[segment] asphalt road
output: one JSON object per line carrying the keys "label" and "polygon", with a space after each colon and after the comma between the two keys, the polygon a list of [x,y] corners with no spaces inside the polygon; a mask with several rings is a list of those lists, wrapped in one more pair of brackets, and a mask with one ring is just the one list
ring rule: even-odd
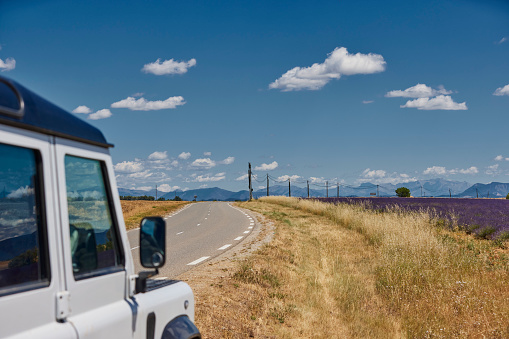
{"label": "asphalt road", "polygon": [[[171,215],[165,217],[166,225],[166,264],[159,271],[158,278],[172,279],[198,265],[205,263],[209,260],[229,250],[244,240],[251,232],[255,224],[254,219],[246,213],[224,202],[200,202],[188,205],[183,209]],[[139,229],[128,231],[128,236],[135,265],[136,272],[147,270],[140,265],[139,254]]]}

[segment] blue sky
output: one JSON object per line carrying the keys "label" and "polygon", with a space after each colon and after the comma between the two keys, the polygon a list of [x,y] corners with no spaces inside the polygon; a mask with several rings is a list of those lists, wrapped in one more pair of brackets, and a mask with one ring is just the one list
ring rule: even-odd
{"label": "blue sky", "polygon": [[74,113],[100,129],[115,146],[111,151],[119,185],[126,188],[148,188],[157,185],[163,190],[218,186],[237,191],[247,187],[247,163],[251,162],[259,180],[268,173],[275,178],[349,183],[392,183],[440,177],[452,180],[475,182],[509,181],[509,3],[505,1],[368,1],[238,1],[152,1],[146,2],[118,1],[19,1],[0,4],[0,68],[2,76],[10,77],[64,108],[91,113]]}

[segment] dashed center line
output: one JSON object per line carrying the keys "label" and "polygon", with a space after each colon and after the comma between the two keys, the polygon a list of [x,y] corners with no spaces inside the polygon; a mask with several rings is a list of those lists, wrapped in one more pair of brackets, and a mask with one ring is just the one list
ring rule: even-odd
{"label": "dashed center line", "polygon": [[236,238],[233,240],[237,241],[242,239],[243,237],[244,236],[240,236]]}
{"label": "dashed center line", "polygon": [[217,249],[219,250],[224,250],[233,245],[231,244],[227,244],[219,248]]}
{"label": "dashed center line", "polygon": [[244,234],[250,233],[249,232],[249,231],[245,231]]}
{"label": "dashed center line", "polygon": [[176,233],[176,235],[179,235],[185,233],[183,232],[180,232]]}
{"label": "dashed center line", "polygon": [[251,226],[249,227],[248,228],[248,229],[252,229],[254,227]]}
{"label": "dashed center line", "polygon": [[199,222],[197,225],[198,226],[200,226]]}
{"label": "dashed center line", "polygon": [[139,246],[138,246],[131,248],[131,250],[133,250],[139,248]]}
{"label": "dashed center line", "polygon": [[204,256],[206,257],[202,257],[192,262],[187,264],[188,265],[195,265],[210,258],[210,256]]}

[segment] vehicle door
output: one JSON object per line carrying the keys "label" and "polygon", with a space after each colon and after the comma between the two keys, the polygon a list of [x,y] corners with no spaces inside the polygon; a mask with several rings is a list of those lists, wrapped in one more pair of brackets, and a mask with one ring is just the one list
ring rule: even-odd
{"label": "vehicle door", "polygon": [[133,338],[133,312],[127,298],[125,249],[122,244],[116,212],[117,207],[113,201],[110,183],[114,179],[111,161],[107,149],[64,139],[56,138],[56,158],[58,178],[58,186],[61,212],[65,273],[65,277],[70,297],[71,314],[68,319],[75,327],[80,338]]}
{"label": "vehicle door", "polygon": [[0,125],[0,316],[0,337],[19,338],[77,338],[77,334],[70,323],[57,321],[58,297],[65,288],[62,273],[63,269],[60,234],[58,232],[58,218],[55,207],[56,193],[50,140],[49,136],[12,127]]}

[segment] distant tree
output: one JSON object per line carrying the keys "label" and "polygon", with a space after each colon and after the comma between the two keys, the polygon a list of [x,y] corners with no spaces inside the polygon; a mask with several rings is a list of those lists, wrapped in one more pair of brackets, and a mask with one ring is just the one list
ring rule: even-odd
{"label": "distant tree", "polygon": [[158,201],[163,201],[167,200],[163,197],[161,197],[156,200]]}
{"label": "distant tree", "polygon": [[183,199],[178,196],[175,196],[175,198],[171,200],[176,201],[182,201]]}
{"label": "distant tree", "polygon": [[410,197],[410,190],[408,188],[404,187],[399,187],[401,188],[397,188],[395,191],[398,197]]}
{"label": "distant tree", "polygon": [[509,199],[509,192],[506,197],[506,199]]}

